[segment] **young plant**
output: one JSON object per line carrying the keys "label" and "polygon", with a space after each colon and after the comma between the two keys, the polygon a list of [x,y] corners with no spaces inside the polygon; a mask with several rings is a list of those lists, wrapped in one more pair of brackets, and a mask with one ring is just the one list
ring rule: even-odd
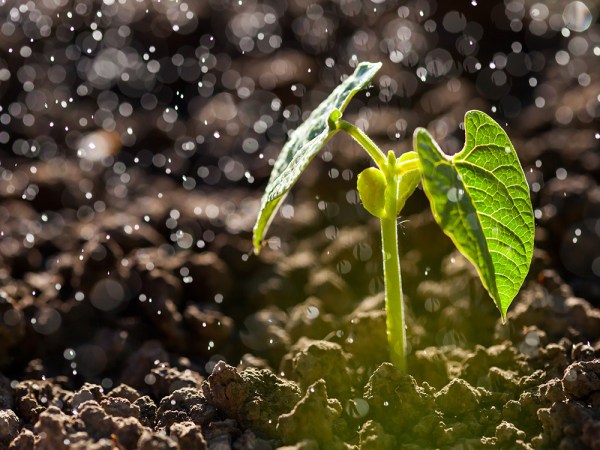
{"label": "young plant", "polygon": [[466,138],[464,148],[452,157],[445,155],[425,128],[416,128],[413,141],[414,150],[397,157],[392,150],[386,154],[359,128],[342,119],[342,113],[353,96],[367,86],[382,64],[362,62],[309,116],[307,120],[292,133],[276,161],[261,202],[259,214],[253,232],[254,253],[260,252],[264,236],[275,213],[288,192],[310,161],[336,132],[342,130],[350,134],[373,159],[377,167],[368,168],[358,175],[357,188],[363,205],[368,212],[380,219],[381,226],[388,342],[391,362],[406,372],[406,343],[403,299],[398,244],[397,219],[406,201],[420,182],[429,201],[435,220],[466,258],[474,264],[484,286],[494,301],[505,321],[508,308],[521,286],[528,271],[533,251],[534,221],[528,186],[516,153],[506,133],[492,118],[480,111],[466,112],[464,123]]}

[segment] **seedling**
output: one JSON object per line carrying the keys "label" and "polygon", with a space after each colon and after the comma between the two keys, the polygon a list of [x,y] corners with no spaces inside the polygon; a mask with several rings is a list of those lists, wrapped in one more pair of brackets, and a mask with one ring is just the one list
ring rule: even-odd
{"label": "seedling", "polygon": [[467,111],[464,122],[466,140],[464,148],[452,157],[444,154],[429,132],[423,128],[415,129],[413,141],[414,150],[397,157],[392,150],[386,154],[359,128],[342,119],[342,113],[353,96],[367,86],[382,64],[362,62],[309,116],[307,120],[292,133],[275,163],[261,203],[258,217],[253,232],[254,253],[260,252],[264,236],[275,213],[288,192],[310,161],[336,132],[342,130],[350,134],[372,158],[377,167],[370,167],[358,175],[357,189],[365,210],[380,219],[381,226],[388,342],[391,362],[406,372],[406,342],[397,227],[397,219],[406,201],[420,182],[429,201],[435,220],[466,258],[474,264],[483,284],[498,308],[504,321],[509,306],[520,288],[529,269],[533,248],[534,223],[528,185],[516,153],[506,133],[492,118],[480,111]]}

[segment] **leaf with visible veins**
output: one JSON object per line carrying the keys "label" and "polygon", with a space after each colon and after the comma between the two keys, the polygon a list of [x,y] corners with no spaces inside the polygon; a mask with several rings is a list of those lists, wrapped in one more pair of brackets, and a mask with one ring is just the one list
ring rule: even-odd
{"label": "leaf with visible veins", "polygon": [[482,281],[505,319],[507,309],[518,292],[528,272],[533,252],[534,230],[534,221],[528,185],[517,155],[506,133],[492,118],[480,111],[469,111],[464,118],[466,139],[464,148],[452,157],[445,155],[428,132],[422,128],[415,130],[414,145],[421,162],[423,188],[430,202],[435,220],[463,254],[475,265]]}
{"label": "leaf with visible veins", "polygon": [[331,130],[328,121],[332,112],[337,111],[342,112],[355,94],[366,86],[381,67],[382,63],[373,63],[363,62],[358,65],[353,74],[346,78],[309,116],[306,121],[293,132],[281,152],[274,166],[268,183],[262,198],[258,218],[253,230],[253,243],[255,253],[259,253],[263,239],[276,212],[288,192],[313,158],[337,130]]}

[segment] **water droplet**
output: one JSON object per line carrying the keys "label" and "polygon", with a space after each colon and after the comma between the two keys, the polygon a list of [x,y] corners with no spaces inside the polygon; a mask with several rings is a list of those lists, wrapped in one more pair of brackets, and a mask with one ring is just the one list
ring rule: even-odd
{"label": "water droplet", "polygon": [[353,247],[353,254],[356,259],[362,262],[368,261],[373,255],[372,246],[365,242],[362,242]]}
{"label": "water droplet", "polygon": [[68,360],[73,360],[76,356],[76,351],[70,348],[66,348],[63,353],[63,357]]}
{"label": "water droplet", "polygon": [[354,418],[359,418],[363,417],[367,415],[369,411],[369,405],[367,401],[361,398],[355,398],[348,401],[346,405],[346,413],[350,416]]}
{"label": "water droplet", "polygon": [[573,1],[565,6],[562,17],[565,23],[566,27],[575,32],[582,32],[588,29],[592,22],[592,15],[587,5],[581,1]]}
{"label": "water droplet", "polygon": [[292,219],[294,216],[294,208],[293,206],[288,204],[289,205],[284,205],[281,209],[281,216],[287,219]]}
{"label": "water droplet", "polygon": [[316,319],[319,315],[320,313],[319,309],[315,306],[311,306],[308,306],[306,310],[306,317],[311,320],[312,320]]}
{"label": "water droplet", "polygon": [[450,202],[457,202],[461,200],[463,198],[464,194],[464,190],[459,188],[453,187],[448,190],[447,197]]}
{"label": "water droplet", "polygon": [[565,380],[572,382],[576,380],[577,378],[577,370],[575,369],[570,369],[570,370],[566,372],[564,376]]}
{"label": "water droplet", "polygon": [[58,330],[62,322],[62,317],[58,311],[52,308],[48,307],[44,307],[37,312],[35,317],[31,319],[32,326],[36,332],[44,335],[48,335],[52,334]]}
{"label": "water droplet", "polygon": [[424,303],[425,309],[429,312],[435,312],[439,310],[440,308],[440,301],[436,298],[427,298]]}

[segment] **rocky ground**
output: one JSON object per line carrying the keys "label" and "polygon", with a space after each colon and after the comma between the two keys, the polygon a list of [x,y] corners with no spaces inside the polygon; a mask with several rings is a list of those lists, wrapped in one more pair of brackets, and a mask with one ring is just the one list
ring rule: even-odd
{"label": "rocky ground", "polygon": [[[142,2],[57,1],[1,3],[0,11],[0,449],[267,449],[600,448],[600,231],[600,77],[598,6],[589,2],[590,18],[577,2],[466,4],[379,1],[307,2]],[[360,206],[355,189],[356,175],[370,162],[348,138],[339,135],[310,166],[276,219],[262,256],[251,255],[250,233],[270,167],[287,134],[357,60],[383,60],[384,66],[368,93],[357,96],[346,114],[385,147],[406,152],[415,126],[427,126],[450,154],[462,146],[461,122],[466,109],[482,109],[506,125],[529,180],[536,219],[536,248],[530,273],[504,324],[469,263],[459,254],[433,221],[421,191],[411,198],[400,221],[402,268],[408,314],[409,374],[402,374],[388,362],[378,226]]]}

